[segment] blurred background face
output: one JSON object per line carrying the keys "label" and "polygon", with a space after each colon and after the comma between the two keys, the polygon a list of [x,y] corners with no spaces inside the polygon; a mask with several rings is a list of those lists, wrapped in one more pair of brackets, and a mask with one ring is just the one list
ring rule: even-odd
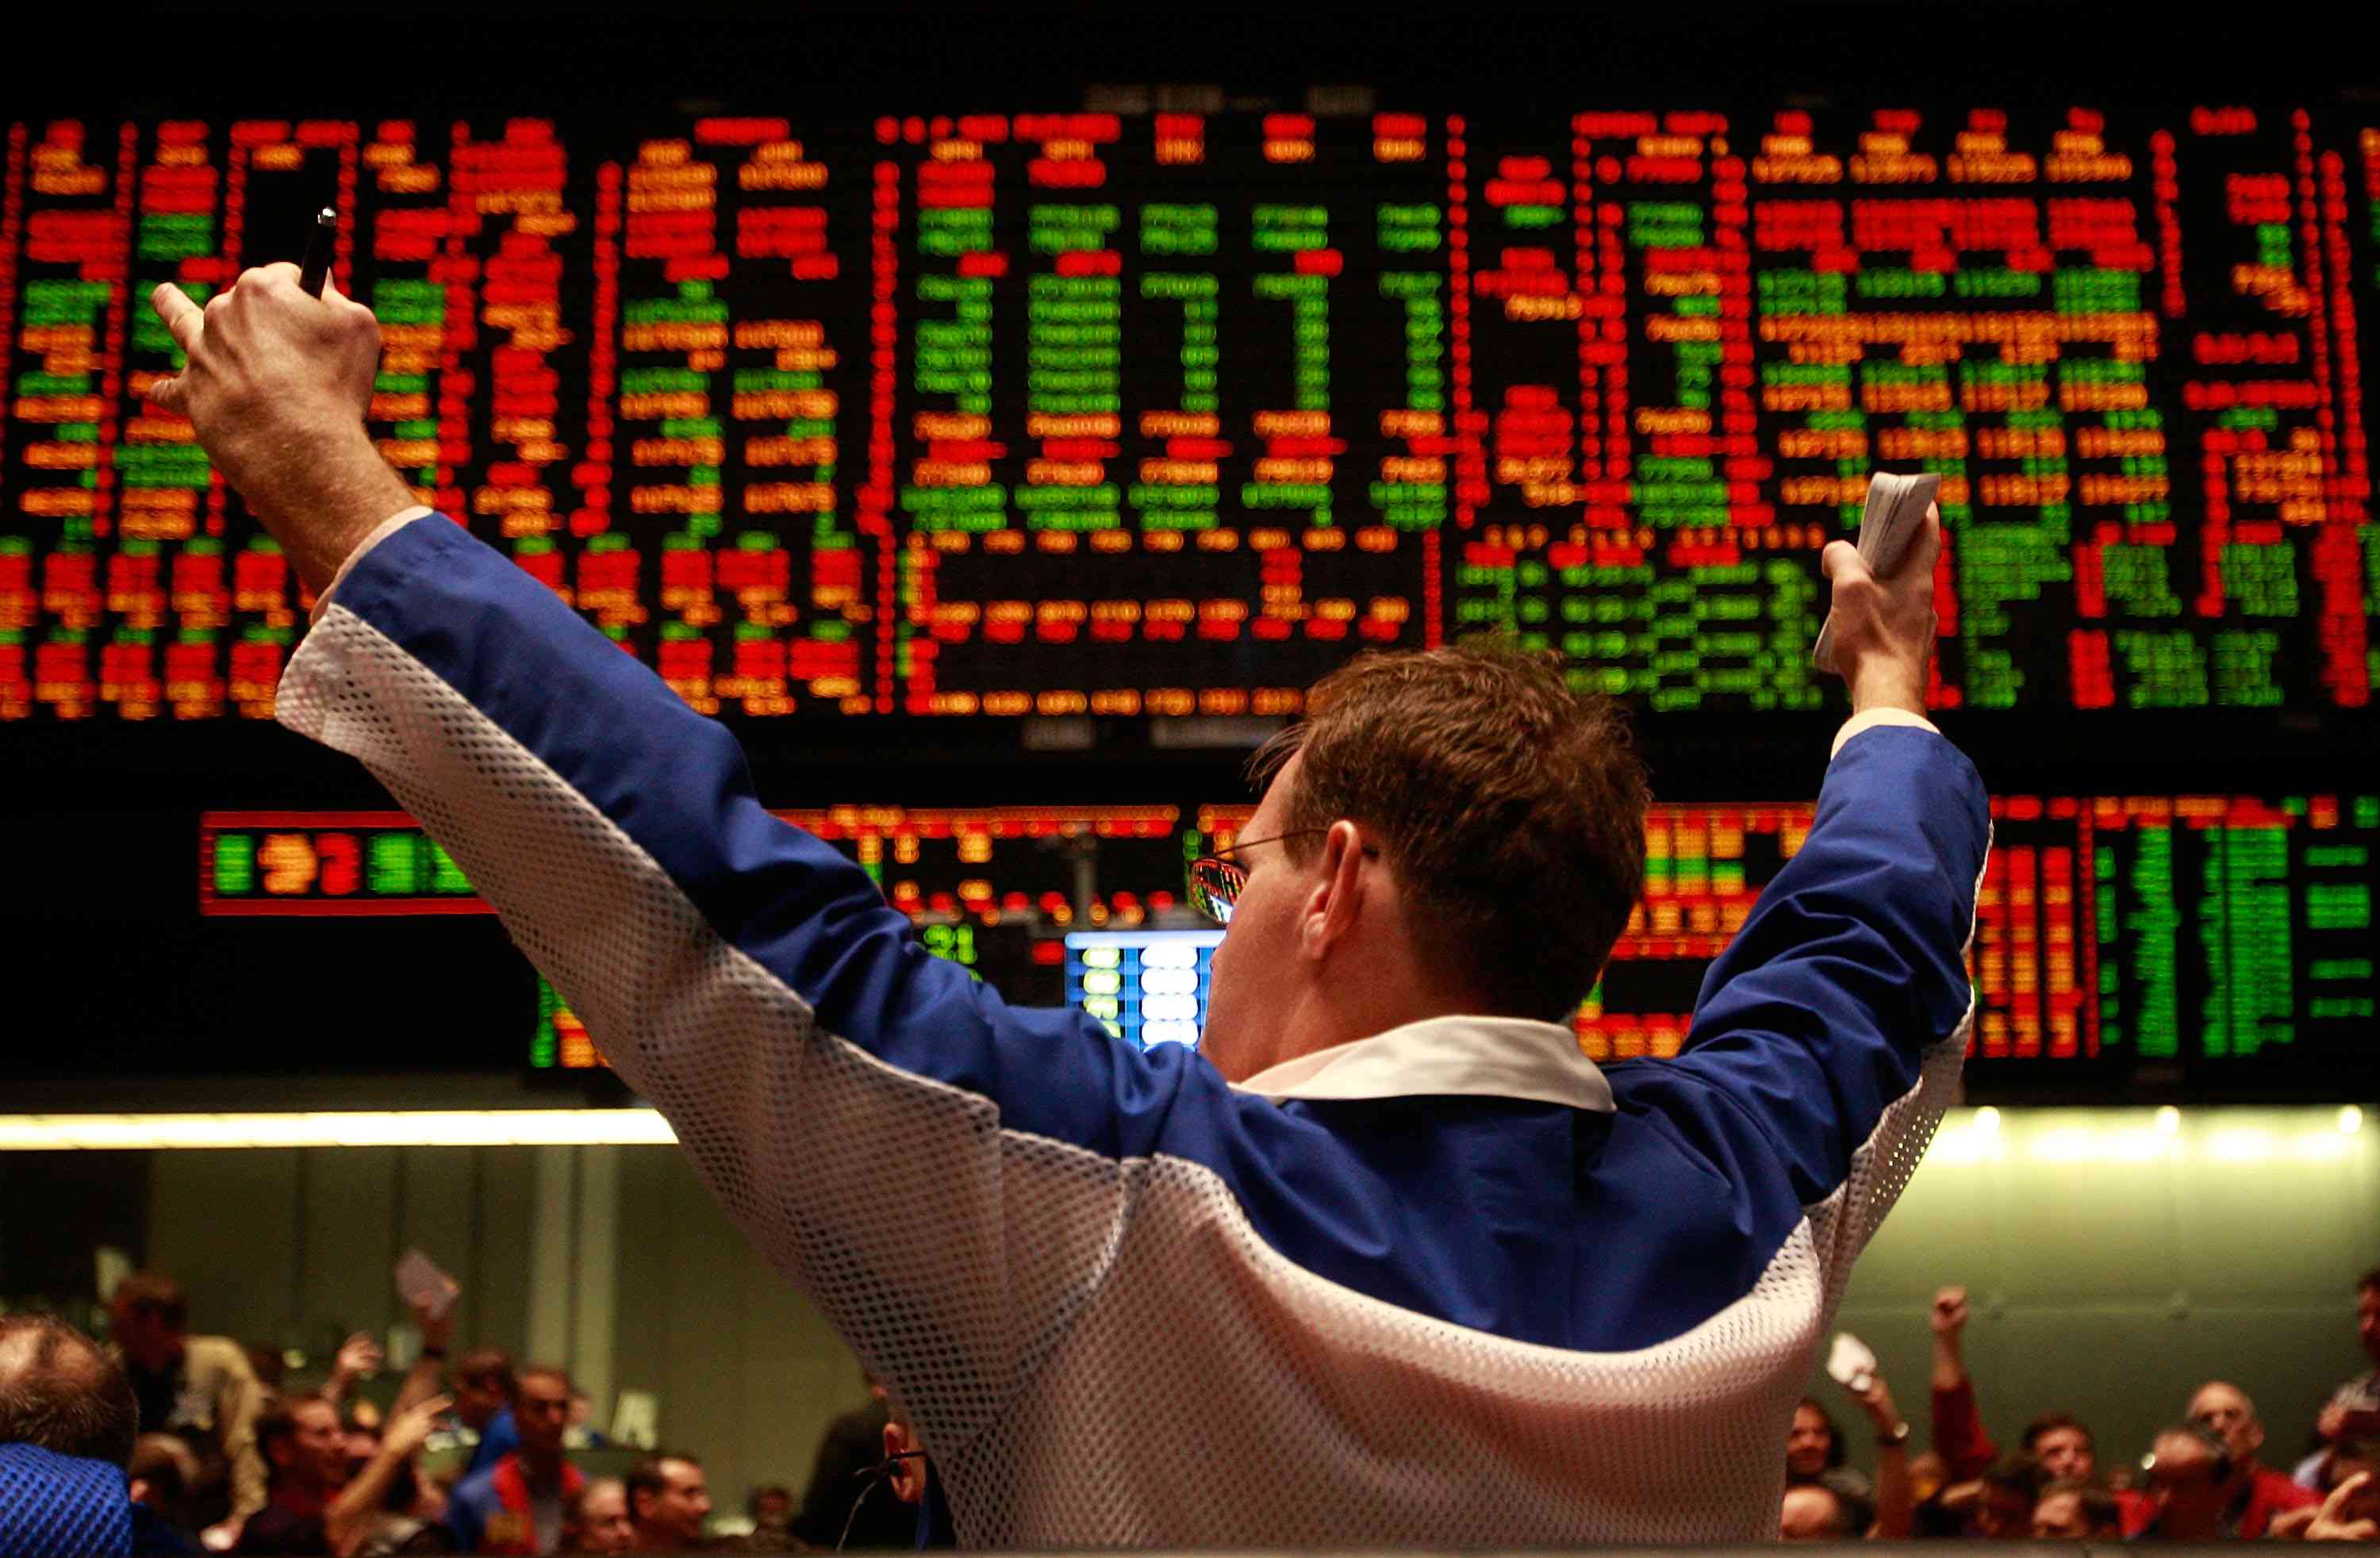
{"label": "blurred background face", "polygon": [[2188,1540],[2218,1528],[2225,1492],[2216,1476],[2216,1461],[2207,1447],[2190,1438],[2161,1438],[2155,1445],[2148,1482],[2152,1496],[2159,1502],[2165,1536]]}
{"label": "blurred background face", "polygon": [[112,1335],[130,1364],[151,1373],[162,1372],[179,1361],[185,1351],[188,1334],[186,1323],[164,1316],[146,1305],[119,1305],[112,1314]]}
{"label": "blurred background face", "polygon": [[1977,1511],[1977,1525],[1981,1535],[1995,1540],[2023,1540],[2032,1536],[2034,1504],[2032,1497],[2023,1488],[1997,1486],[1987,1481],[1984,1485]]}
{"label": "blurred background face", "polygon": [[1787,1449],[1787,1467],[1789,1475],[1801,1479],[1814,1479],[1825,1470],[1832,1444],[1832,1436],[1821,1413],[1807,1406],[1798,1407],[1789,1435]]}
{"label": "blurred background face", "polygon": [[703,1468],[690,1462],[673,1459],[664,1461],[661,1469],[666,1485],[643,1502],[642,1518],[674,1540],[690,1548],[699,1541],[703,1525],[712,1509]]}
{"label": "blurred background face", "polygon": [[2380,1288],[2365,1287],[2358,1292],[2358,1331],[2360,1339],[2368,1355],[2380,1364]]}
{"label": "blurred background face", "polygon": [[2235,1461],[2242,1465],[2261,1448],[2264,1431],[2247,1397],[2236,1389],[2226,1384],[2211,1384],[2202,1389],[2192,1402],[2189,1415],[2192,1420],[2217,1434],[2225,1442]]}
{"label": "blurred background face", "polygon": [[2071,1492],[2059,1492],[2045,1496],[2036,1504],[2033,1512],[2031,1536],[2037,1540],[2083,1540],[2093,1535],[2079,1495]]}
{"label": "blurred background face", "polygon": [[550,1375],[528,1374],[518,1381],[518,1397],[515,1405],[515,1423],[525,1451],[535,1456],[551,1457],[560,1452],[569,1421],[570,1400],[567,1383]]}
{"label": "blurred background face", "polygon": [[343,1486],[348,1470],[348,1443],[334,1408],[325,1402],[301,1402],[293,1410],[295,1431],[279,1448],[279,1462],[298,1484],[316,1490]]}
{"label": "blurred background face", "polygon": [[2035,1439],[2033,1455],[2050,1480],[2092,1481],[2095,1471],[2095,1455],[2088,1433],[2078,1428],[2059,1427],[2044,1431]]}
{"label": "blurred background face", "polygon": [[1787,1541],[1818,1541],[1839,1540],[1848,1534],[1837,1528],[1840,1515],[1840,1504],[1828,1490],[1815,1485],[1791,1486],[1785,1492],[1780,1519],[1780,1540]]}
{"label": "blurred background face", "polygon": [[619,1480],[608,1479],[589,1486],[580,1503],[582,1523],[579,1534],[579,1551],[590,1553],[621,1553],[629,1551],[634,1541],[634,1528],[629,1516],[625,1488]]}
{"label": "blurred background face", "polygon": [[497,1412],[509,1405],[497,1376],[489,1375],[477,1378],[459,1378],[455,1382],[454,1395],[455,1415],[465,1423],[476,1430],[483,1428]]}

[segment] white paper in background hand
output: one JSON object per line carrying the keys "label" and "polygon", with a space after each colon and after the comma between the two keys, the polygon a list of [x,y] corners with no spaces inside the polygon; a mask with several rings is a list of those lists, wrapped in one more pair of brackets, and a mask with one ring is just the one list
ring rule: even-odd
{"label": "white paper in background hand", "polygon": [[1872,1386],[1878,1360],[1869,1347],[1851,1333],[1844,1332],[1836,1333],[1826,1367],[1829,1376],[1855,1394],[1864,1394]]}
{"label": "white paper in background hand", "polygon": [[[1941,477],[1934,473],[1905,475],[1878,472],[1872,475],[1857,543],[1859,553],[1876,578],[1882,579],[1896,574],[1912,539],[1922,532],[1926,510],[1937,499]],[[1813,664],[1823,673],[1836,671],[1830,613],[1814,649]]]}
{"label": "white paper in background hand", "polygon": [[418,1247],[407,1249],[395,1265],[395,1279],[398,1293],[409,1306],[424,1308],[431,1320],[443,1319],[459,1296],[459,1284],[438,1268]]}

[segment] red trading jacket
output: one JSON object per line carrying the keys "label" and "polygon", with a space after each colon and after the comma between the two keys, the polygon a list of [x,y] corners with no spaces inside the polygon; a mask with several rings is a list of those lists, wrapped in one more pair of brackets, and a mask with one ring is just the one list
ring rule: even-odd
{"label": "red trading jacket", "polygon": [[[2277,1514],[2321,1502],[2322,1495],[2297,1485],[2283,1474],[2260,1466],[2254,1468],[2245,1503],[2240,1506],[2232,1535],[2240,1540],[2263,1539],[2272,1517]],[[2154,1528],[2159,1509],[2153,1498],[2142,1498],[2126,1505],[2124,1537],[2129,1540]]]}

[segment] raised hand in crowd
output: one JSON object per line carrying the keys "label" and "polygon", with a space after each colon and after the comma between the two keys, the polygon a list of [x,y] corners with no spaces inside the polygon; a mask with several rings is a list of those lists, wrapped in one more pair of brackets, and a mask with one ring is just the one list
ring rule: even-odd
{"label": "raised hand in crowd", "polygon": [[400,1470],[421,1450],[438,1419],[453,1407],[450,1398],[435,1394],[390,1416],[372,1457],[323,1510],[323,1525],[333,1553],[344,1558],[354,1552],[372,1529],[382,1513],[389,1490]]}
{"label": "raised hand in crowd", "polygon": [[323,1395],[336,1406],[356,1382],[378,1374],[384,1361],[384,1355],[379,1344],[369,1333],[358,1331],[346,1338],[335,1356],[333,1369],[322,1388]]}
{"label": "raised hand in crowd", "polygon": [[417,1403],[436,1394],[443,1384],[452,1336],[455,1306],[450,1298],[442,1312],[424,1300],[410,1305],[421,1339],[421,1347],[396,1396],[392,1412],[402,1412]]}
{"label": "raised hand in crowd", "polygon": [[1955,1390],[1967,1380],[1962,1353],[1963,1333],[1969,1318],[1968,1296],[1964,1286],[1949,1285],[1938,1289],[1933,1300],[1929,1321],[1935,1339],[1933,1387],[1937,1391]]}
{"label": "raised hand in crowd", "polygon": [[1913,1528],[1915,1499],[1909,1455],[1910,1425],[1900,1416],[1881,1372],[1866,1375],[1864,1388],[1845,1387],[1875,1428],[1877,1448],[1875,1524],[1868,1535],[1878,1540],[1907,1540]]}
{"label": "raised hand in crowd", "polygon": [[2320,1505],[2276,1514],[2267,1528],[2268,1536],[2294,1540],[2369,1542],[2380,1540],[2380,1519],[2350,1516],[2348,1507],[2373,1479],[2372,1472],[2358,1472],[2341,1480]]}

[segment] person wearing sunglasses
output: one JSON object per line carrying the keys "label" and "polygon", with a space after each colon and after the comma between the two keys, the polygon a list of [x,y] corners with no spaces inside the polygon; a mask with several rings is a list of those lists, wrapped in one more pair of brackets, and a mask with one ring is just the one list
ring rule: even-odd
{"label": "person wearing sunglasses", "polygon": [[756,1245],[849,1341],[929,1455],[962,1544],[994,1546],[1566,1546],[1602,1541],[1755,1541],[1777,1529],[1780,1442],[1849,1272],[1948,1102],[1973,1009],[1963,961],[1989,830],[1980,779],[1925,718],[1936,520],[1900,575],[1878,580],[1846,542],[1827,548],[1837,660],[1852,695],[1809,834],[1710,970],[1683,1054],[1599,1069],[1569,1028],[1642,890],[1647,782],[1613,706],[1572,692],[1546,658],[1465,647],[1354,661],[1311,689],[1306,718],[1264,753],[1255,823],[1196,875],[1200,900],[1226,919],[1202,1045],[1129,1046],[1083,1014],[1020,1008],[921,946],[859,866],[762,808],[739,744],[506,557],[415,502],[365,434],[379,338],[370,311],[282,266],[249,272],[202,312],[170,286],[154,299],[188,367],[152,391],[196,436],[320,600],[276,692],[281,723],[362,761],[447,848]]}

